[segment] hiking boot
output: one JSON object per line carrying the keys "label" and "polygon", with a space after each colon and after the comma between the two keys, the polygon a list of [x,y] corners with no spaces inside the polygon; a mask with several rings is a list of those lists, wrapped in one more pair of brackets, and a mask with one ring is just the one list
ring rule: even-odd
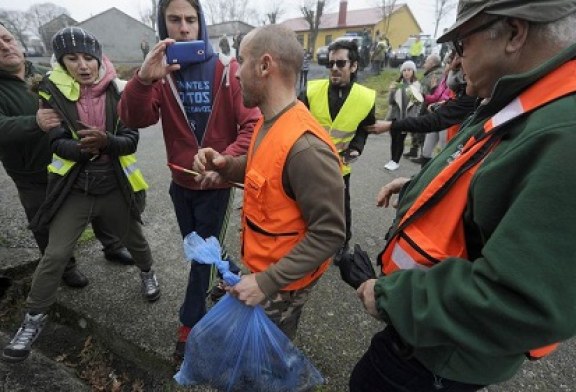
{"label": "hiking boot", "polygon": [[47,314],[38,314],[33,316],[27,313],[21,326],[9,344],[3,348],[2,359],[8,362],[20,362],[26,359],[29,355],[31,351],[31,346],[40,334],[47,320]]}
{"label": "hiking boot", "polygon": [[75,264],[74,266],[66,270],[65,271],[62,276],[62,280],[64,283],[66,285],[73,288],[82,288],[88,285],[89,282],[86,276],[81,272],[79,270]]}
{"label": "hiking boot", "polygon": [[186,343],[189,334],[192,328],[183,325],[178,328],[178,338],[173,355],[174,360],[178,363],[184,359]]}
{"label": "hiking boot", "polygon": [[160,296],[160,289],[158,281],[154,271],[152,270],[146,272],[141,271],[140,274],[142,285],[142,289],[144,297],[150,302],[156,301]]}
{"label": "hiking boot", "polygon": [[111,262],[123,265],[135,265],[134,261],[131,255],[128,250],[124,246],[114,251],[104,251],[104,255],[105,259]]}

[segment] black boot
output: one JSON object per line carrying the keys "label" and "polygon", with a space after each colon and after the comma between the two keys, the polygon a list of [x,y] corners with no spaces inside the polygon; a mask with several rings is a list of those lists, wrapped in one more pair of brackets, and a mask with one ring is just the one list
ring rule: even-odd
{"label": "black boot", "polygon": [[118,264],[127,265],[133,265],[135,264],[133,259],[126,247],[122,247],[118,249],[113,251],[104,251],[104,255],[107,260]]}
{"label": "black boot", "polygon": [[413,162],[421,165],[421,167],[424,167],[431,159],[431,158],[420,156],[421,157],[409,159]]}
{"label": "black boot", "polygon": [[77,267],[76,262],[74,258],[72,258],[67,266],[65,271],[62,277],[63,282],[68,286],[74,288],[82,288],[88,285],[89,282],[87,278]]}
{"label": "black boot", "polygon": [[418,149],[420,149],[416,146],[412,146],[408,152],[403,154],[404,157],[407,158],[416,158],[418,155]]}

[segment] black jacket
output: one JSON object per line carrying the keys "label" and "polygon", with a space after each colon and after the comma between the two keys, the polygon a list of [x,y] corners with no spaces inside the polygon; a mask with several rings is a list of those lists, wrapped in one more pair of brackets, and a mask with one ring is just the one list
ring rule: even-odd
{"label": "black jacket", "polygon": [[[39,183],[47,183],[46,168],[51,159],[48,136],[38,126],[36,120],[36,113],[38,109],[38,96],[30,92],[27,82],[0,69],[0,160],[5,168],[8,175],[16,181],[29,181]],[[25,78],[44,74],[45,69],[37,68],[27,61],[26,65]]]}
{"label": "black jacket", "polygon": [[[78,123],[78,118],[75,102],[69,101],[56,87],[52,82],[45,78],[40,86],[40,90],[48,93],[52,98],[46,104],[58,111],[63,119],[63,125],[49,131],[51,151],[62,158],[77,162],[64,177],[57,174],[49,174],[47,194],[46,199],[36,216],[30,224],[30,228],[34,230],[47,226],[66,199],[73,187],[80,173],[90,160],[91,155],[80,151],[70,129],[77,131],[83,127]],[[113,83],[110,83],[106,95],[106,125],[108,145],[102,152],[110,156],[118,183],[133,217],[139,220],[145,204],[145,191],[133,192],[117,157],[131,154],[136,152],[139,136],[138,130],[125,127],[120,121],[116,109],[120,96]]]}
{"label": "black jacket", "polygon": [[466,95],[464,87],[454,98],[447,101],[438,107],[436,111],[416,117],[409,117],[401,120],[393,121],[391,127],[391,131],[409,132],[416,133],[425,133],[438,132],[448,128],[453,125],[460,124],[469,116],[473,113],[476,107],[477,98]]}

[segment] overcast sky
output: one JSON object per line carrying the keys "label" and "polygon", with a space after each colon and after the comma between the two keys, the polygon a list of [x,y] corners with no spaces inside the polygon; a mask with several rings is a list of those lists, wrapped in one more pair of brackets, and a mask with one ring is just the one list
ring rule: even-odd
{"label": "overcast sky", "polygon": [[[141,11],[149,7],[150,1],[146,0],[29,0],[0,0],[0,8],[15,10],[26,11],[32,5],[40,3],[49,2],[66,8],[74,19],[81,21],[108,9],[112,7],[116,7],[126,13],[139,20]],[[425,33],[432,34],[434,29],[434,8],[435,0],[398,0],[399,3],[407,2]],[[299,6],[302,0],[284,0],[284,5],[285,12],[281,18],[300,17]],[[381,2],[377,0],[348,0],[348,9],[359,9],[368,8],[376,6]],[[259,10],[266,9],[266,4],[269,0],[249,0],[251,6]],[[454,12],[446,17],[439,29],[439,34],[443,27],[447,27],[451,25],[455,19]],[[333,12],[337,11],[339,0],[331,0]]]}

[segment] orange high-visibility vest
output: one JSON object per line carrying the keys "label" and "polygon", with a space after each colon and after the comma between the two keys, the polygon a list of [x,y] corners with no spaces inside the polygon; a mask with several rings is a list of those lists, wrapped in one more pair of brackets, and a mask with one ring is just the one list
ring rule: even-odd
{"label": "orange high-visibility vest", "polygon": [[[573,71],[576,66],[576,59],[565,64],[535,83],[486,122],[481,133],[471,137],[460,150],[453,155],[450,163],[424,189],[401,219],[397,227],[380,256],[383,274],[388,275],[400,269],[419,269],[426,270],[445,259],[451,257],[467,259],[467,253],[464,226],[462,218],[467,204],[467,196],[472,178],[481,163],[497,144],[505,131],[502,127],[510,121],[539,108],[554,100],[576,92],[576,77]],[[531,359],[537,359],[547,355],[555,349],[558,344],[554,344],[532,350],[526,355]]]}
{"label": "orange high-visibility vest", "polygon": [[[337,151],[329,136],[321,125],[314,119],[304,104],[299,102],[287,111],[275,122],[254,152],[254,145],[263,124],[262,117],[256,124],[248,153],[245,180],[243,215],[242,219],[243,261],[252,272],[262,272],[288,254],[302,239],[308,229],[297,203],[285,193],[282,181],[282,173],[289,153],[295,143],[304,133],[309,132],[325,142],[338,158]],[[319,278],[329,265],[330,258],[319,267],[304,277],[286,286],[282,290],[289,291],[303,288]]]}
{"label": "orange high-visibility vest", "polygon": [[447,128],[446,136],[446,140],[449,141],[457,134],[460,129],[461,125],[462,124],[456,124]]}

